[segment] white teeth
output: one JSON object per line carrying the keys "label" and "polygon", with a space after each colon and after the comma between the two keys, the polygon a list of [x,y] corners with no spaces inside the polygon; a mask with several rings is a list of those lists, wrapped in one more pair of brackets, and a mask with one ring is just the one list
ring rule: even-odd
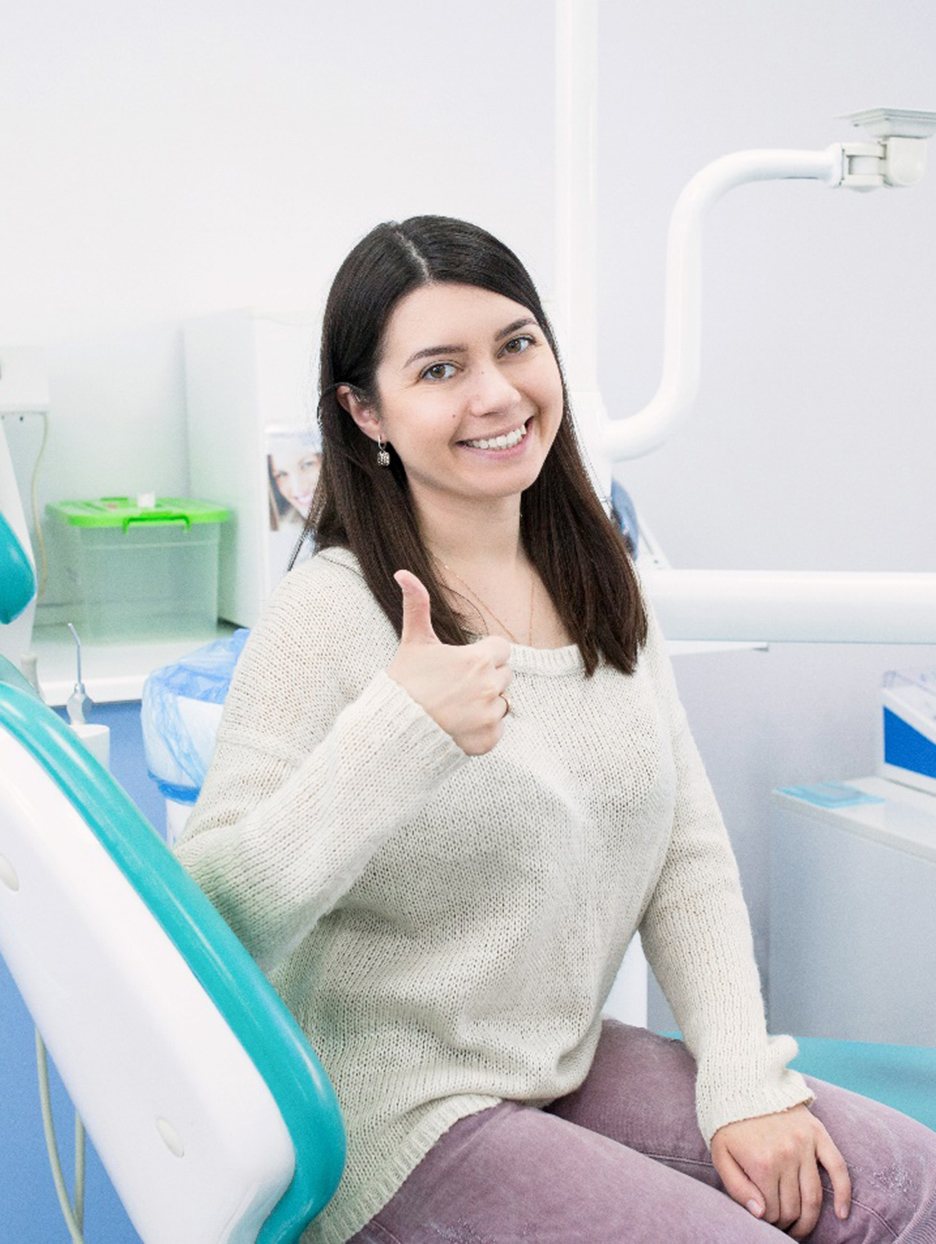
{"label": "white teeth", "polygon": [[527,430],[525,424],[511,432],[495,438],[474,440],[464,442],[467,446],[483,449],[502,449],[512,447],[517,444],[525,437]]}

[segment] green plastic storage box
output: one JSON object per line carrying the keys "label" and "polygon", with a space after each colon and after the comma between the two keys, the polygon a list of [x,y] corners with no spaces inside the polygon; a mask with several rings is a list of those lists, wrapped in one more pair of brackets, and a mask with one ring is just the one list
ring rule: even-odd
{"label": "green plastic storage box", "polygon": [[129,640],[207,634],[216,624],[218,590],[218,554],[220,526],[229,516],[227,509],[208,502],[174,498],[157,498],[153,506],[140,506],[125,496],[54,503],[47,506],[54,542],[55,555],[76,601],[75,620],[82,638],[94,640]]}

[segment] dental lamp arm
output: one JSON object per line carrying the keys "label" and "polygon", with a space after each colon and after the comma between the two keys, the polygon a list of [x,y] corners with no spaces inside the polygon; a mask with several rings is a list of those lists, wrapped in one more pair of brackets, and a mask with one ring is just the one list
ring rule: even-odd
{"label": "dental lamp arm", "polygon": [[[807,179],[858,190],[914,185],[924,173],[926,139],[936,131],[936,114],[880,109],[851,115],[851,121],[868,129],[877,141],[834,145],[823,151],[753,150],[722,157],[701,170],[686,186],[673,211],[668,238],[663,373],[657,393],[644,409],[625,420],[604,423],[602,448],[612,460],[636,457],[659,447],[687,418],[699,387],[701,320],[701,236],[704,213],[728,190],[755,180]],[[669,639],[786,642],[936,643],[936,574],[783,573],[750,571],[677,570],[666,567],[646,572],[645,579]]]}
{"label": "dental lamp arm", "polygon": [[755,150],[740,152],[719,158],[702,169],[689,181],[676,203],[670,222],[667,248],[663,371],[658,390],[647,406],[631,417],[604,425],[604,450],[614,460],[635,458],[659,448],[685,420],[698,392],[700,368],[701,312],[701,240],[703,219],[708,208],[732,188],[751,182],[774,179],[814,179],[832,187],[842,183],[843,145],[835,145],[823,151]]}
{"label": "dental lamp arm", "polygon": [[756,181],[783,179],[818,180],[828,186],[866,191],[886,186],[903,187],[914,185],[923,177],[927,139],[936,131],[936,113],[889,109],[874,109],[852,114],[847,119],[870,130],[876,141],[833,145],[821,151],[770,149],[743,151],[722,157],[707,165],[690,180],[677,201],[670,223],[667,248],[663,373],[659,387],[651,402],[634,416],[604,425],[603,449],[613,461],[633,458],[658,448],[685,419],[698,391],[701,325],[701,234],[703,218],[709,206],[734,187]]}

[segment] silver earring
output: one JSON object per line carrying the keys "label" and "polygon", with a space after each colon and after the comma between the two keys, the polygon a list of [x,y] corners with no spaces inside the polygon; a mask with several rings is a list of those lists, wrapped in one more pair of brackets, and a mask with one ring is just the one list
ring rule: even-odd
{"label": "silver earring", "polygon": [[378,432],[378,441],[377,464],[381,467],[388,467],[390,464],[390,456],[385,443]]}

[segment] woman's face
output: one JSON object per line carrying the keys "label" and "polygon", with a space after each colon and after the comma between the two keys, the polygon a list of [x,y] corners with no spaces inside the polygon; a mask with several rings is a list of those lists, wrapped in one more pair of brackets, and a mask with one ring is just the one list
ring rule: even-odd
{"label": "woman's face", "polygon": [[271,472],[274,480],[283,496],[299,513],[305,519],[308,515],[321,464],[321,455],[298,441],[276,446],[270,454]]}
{"label": "woman's face", "polygon": [[[491,499],[518,495],[536,480],[562,419],[563,397],[558,363],[547,340],[529,309],[501,295],[469,285],[440,283],[419,287],[399,301],[387,323],[376,377],[381,435],[403,462],[415,501],[423,506],[441,498]],[[369,436],[377,431],[362,423]]]}

